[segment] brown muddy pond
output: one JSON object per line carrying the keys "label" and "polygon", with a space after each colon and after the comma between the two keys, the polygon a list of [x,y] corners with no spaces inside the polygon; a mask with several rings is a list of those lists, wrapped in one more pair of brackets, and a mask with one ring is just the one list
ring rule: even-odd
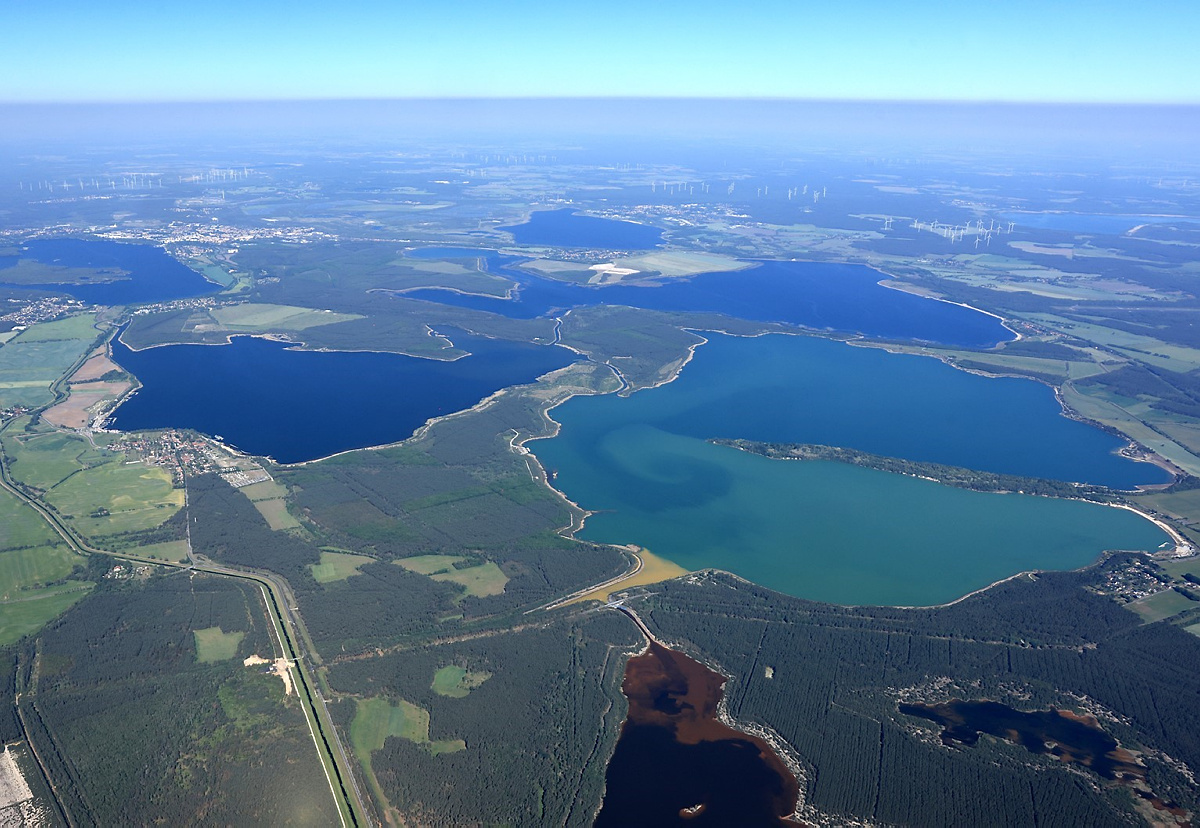
{"label": "brown muddy pond", "polygon": [[606,776],[606,794],[595,824],[598,828],[618,826],[796,826],[788,817],[795,811],[799,785],[782,760],[765,741],[727,726],[716,717],[726,678],[680,653],[652,642],[645,653],[629,660],[622,689],[629,702],[629,711]]}

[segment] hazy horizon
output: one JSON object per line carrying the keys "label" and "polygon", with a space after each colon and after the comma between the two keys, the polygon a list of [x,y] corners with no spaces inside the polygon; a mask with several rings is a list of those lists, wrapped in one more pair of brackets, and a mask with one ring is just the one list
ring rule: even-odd
{"label": "hazy horizon", "polygon": [[448,5],[370,0],[333,7],[305,0],[250,3],[216,0],[201,7],[133,0],[113,6],[68,0],[50,5],[20,3],[6,15],[6,48],[0,55],[0,102],[95,102],[427,97],[604,96],[1146,103],[1200,103],[1200,56],[1192,40],[1200,25],[1200,6],[1181,0],[1155,0],[1135,6],[1116,0],[1097,0],[1084,10],[1031,0],[1012,0],[1001,8],[977,10],[926,0],[898,4],[875,0],[830,4],[764,0],[747,9],[708,0],[649,4],[618,0],[595,6],[518,0],[500,7],[477,0]]}
{"label": "hazy horizon", "polygon": [[0,118],[7,124],[0,145],[48,150],[81,146],[220,143],[225,144],[330,140],[368,145],[430,138],[529,142],[610,139],[627,143],[729,141],[816,150],[853,147],[876,152],[922,149],[931,151],[988,150],[1071,154],[1081,151],[1102,155],[1150,154],[1183,161],[1196,161],[1194,135],[1200,133],[1200,106],[896,101],[845,101],[782,99],[577,97],[569,98],[422,98],[302,101],[291,100],[166,103],[0,104]]}

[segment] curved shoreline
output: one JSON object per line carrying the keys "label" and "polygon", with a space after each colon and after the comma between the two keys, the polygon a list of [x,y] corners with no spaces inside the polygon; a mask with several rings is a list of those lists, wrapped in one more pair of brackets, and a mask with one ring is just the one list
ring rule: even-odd
{"label": "curved shoreline", "polygon": [[[551,439],[557,436],[563,426],[552,417],[550,412],[556,407],[566,402],[579,394],[571,394],[561,399],[553,401],[543,409],[543,416],[552,427],[549,434],[531,435],[516,443],[515,437],[513,442],[521,448],[528,458],[532,458],[541,470],[541,481],[563,500],[581,511],[583,515],[577,528],[573,528],[566,536],[576,540],[575,534],[583,528],[586,517],[596,513],[585,509],[568,497],[566,493],[552,485],[548,476],[534,452],[524,446],[525,443],[535,439]],[[1063,500],[1074,500],[1098,505],[1115,506],[1132,512],[1152,523],[1163,531],[1176,545],[1177,554],[1182,550],[1195,550],[1181,534],[1162,519],[1132,505],[1123,503],[1110,503],[1082,498],[1053,498]],[[1078,571],[1076,570],[1056,570],[1032,569],[1017,572],[971,591],[955,599],[937,604],[917,606],[886,604],[838,604],[846,607],[863,606],[885,606],[903,609],[927,609],[950,606],[1008,581],[1021,577],[1047,571]],[[645,388],[658,388],[677,379],[685,366],[693,359],[696,351],[699,347],[710,342],[698,330],[689,328],[682,329],[696,334],[702,340],[688,346],[688,353],[669,377]],[[811,335],[807,332],[795,331],[763,331],[751,334],[738,334],[725,331],[709,331],[739,338],[755,338],[776,333],[787,335]],[[1101,551],[1095,560],[1081,569],[1097,565],[1106,558],[1110,551]],[[726,570],[711,570],[725,572],[741,581],[761,587],[763,586]],[[1079,418],[1072,417],[1063,407],[1062,415],[1081,422],[1094,428],[1095,425]],[[849,345],[870,346],[860,340],[852,340],[838,339]],[[576,592],[572,596],[581,592],[585,593],[604,586],[607,581]],[[942,361],[958,370],[964,370],[950,362]],[[993,375],[980,374],[993,379]],[[889,353],[899,353],[886,348]],[[1179,557],[1186,557],[1186,554],[1179,554]],[[1152,456],[1158,456],[1147,450]]]}
{"label": "curved shoreline", "polygon": [[[880,469],[866,463],[858,464],[829,457],[821,462],[838,462],[928,481],[937,484],[985,494],[1017,494],[1027,497],[1040,497],[1048,499],[1079,502],[1124,509],[1134,513],[1159,527],[1175,545],[1175,557],[1187,557],[1195,553],[1195,547],[1182,534],[1163,519],[1154,515],[1127,502],[1100,500],[1085,496],[1072,497],[1059,495],[1005,490],[979,489],[945,482],[936,478],[907,472]],[[814,458],[790,457],[774,457],[757,452],[745,446],[710,440],[709,442],[735,449],[746,453],[764,457],[774,461],[796,461],[803,462]],[[1136,494],[1135,491],[1119,490],[1103,487],[1118,497],[1124,494]],[[1060,570],[1036,570],[1040,571],[1062,571]]]}
{"label": "curved shoreline", "polygon": [[[537,456],[526,444],[535,439],[551,439],[560,433],[562,426],[551,414],[553,409],[580,395],[591,395],[580,389],[568,391],[556,398],[543,401],[539,407],[547,427],[544,433],[523,435],[514,433],[509,442],[512,450],[520,454],[530,466],[530,474],[535,481],[543,484],[559,499],[570,508],[572,521],[558,531],[565,537],[576,539],[576,535],[583,529],[587,518],[596,512],[584,508],[569,498],[566,493],[554,486]],[[632,387],[617,368],[609,362],[599,362],[587,354],[560,342],[555,343],[582,356],[592,364],[608,366],[623,384],[617,392],[606,392],[594,391],[590,393],[617,393],[622,394],[635,393],[643,388],[656,388],[677,380],[683,369],[694,359],[697,349],[711,341],[701,333],[717,333],[740,338],[755,338],[775,333],[796,336],[816,336],[833,339],[852,345],[882,348],[890,353],[899,353],[886,343],[869,341],[863,336],[839,336],[837,332],[827,332],[801,329],[793,330],[760,330],[751,334],[735,333],[718,329],[680,328],[696,336],[699,341],[689,344],[685,355],[667,376],[645,386]],[[401,446],[410,441],[418,440],[426,436],[430,429],[442,421],[476,412],[486,407],[506,393],[535,385],[547,374],[528,384],[497,390],[469,408],[432,418],[428,420],[408,437],[386,444],[348,449],[324,457],[287,464],[278,463],[268,456],[263,458],[279,468],[299,467],[358,451],[379,450]],[[1127,504],[1122,504],[1121,508],[1128,509],[1155,524],[1176,543],[1177,548],[1191,548],[1177,531],[1160,519]],[[1016,573],[951,601],[947,605],[962,600],[998,584],[1027,573]],[[997,376],[961,368],[950,361],[936,354],[915,354],[932,356],[957,369],[990,377]],[[1072,416],[1063,404],[1056,387],[1056,397],[1063,409],[1062,414],[1091,426],[1095,425],[1081,418]],[[1004,319],[993,313],[964,306],[999,319],[1006,329],[1011,330]],[[228,339],[234,336],[260,336],[271,339],[270,335],[242,334],[231,334]],[[427,325],[427,333],[432,336],[438,335]],[[877,268],[867,265],[881,274],[892,277]],[[618,580],[630,577],[632,573],[624,573]],[[1152,451],[1146,450],[1151,457],[1158,457]],[[588,590],[594,589],[602,585],[592,585]],[[245,457],[250,455],[234,450]],[[190,344],[215,344],[211,343],[185,343]],[[558,330],[556,326],[556,341],[558,338]],[[558,371],[569,370],[568,366]],[[158,345],[149,347],[163,347]]]}
{"label": "curved shoreline", "polygon": [[[281,343],[287,346],[286,350],[313,353],[360,353],[389,354],[417,359],[426,359],[437,362],[453,362],[470,355],[470,352],[451,358],[411,353],[404,351],[369,349],[338,349],[309,347],[309,343],[301,339],[293,339],[287,332],[256,332],[214,331],[213,333],[224,334],[225,342],[164,342],[136,347],[124,341],[123,334],[129,323],[127,322],[117,328],[116,339],[132,352],[139,353],[157,348],[183,346],[226,347],[232,344],[232,339],[243,337]],[[435,331],[430,325],[424,324],[428,336],[445,340],[449,345],[444,347],[457,347],[448,337]],[[483,336],[472,332],[466,331],[470,335]]]}
{"label": "curved shoreline", "polygon": [[[888,284],[884,279],[875,283],[881,287],[914,296],[964,308],[989,316],[999,321],[1003,328],[1013,334],[1014,339],[1008,341],[1019,341],[1024,338],[1020,332],[1011,327],[1008,320],[999,314],[979,308],[963,302],[958,302],[941,297],[928,295],[904,290],[895,284]],[[902,283],[901,277],[889,273],[874,264],[862,263],[863,266],[878,273],[893,282]],[[995,345],[1005,344],[1000,342]]]}

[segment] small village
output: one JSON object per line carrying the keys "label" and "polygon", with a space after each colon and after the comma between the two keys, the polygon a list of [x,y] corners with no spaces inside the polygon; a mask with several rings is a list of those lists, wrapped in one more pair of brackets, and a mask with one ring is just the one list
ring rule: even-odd
{"label": "small village", "polygon": [[1103,584],[1097,587],[1097,591],[1110,596],[1123,603],[1129,603],[1160,592],[1171,586],[1171,578],[1146,558],[1139,557],[1132,560],[1127,566],[1109,571],[1104,576]]}
{"label": "small village", "polygon": [[32,300],[9,298],[6,303],[11,309],[0,315],[0,322],[10,322],[14,324],[8,330],[20,331],[31,325],[41,322],[54,320],[69,313],[77,311],[86,306],[82,300],[64,297],[49,297]]}
{"label": "small village", "polygon": [[165,431],[124,435],[109,446],[114,450],[127,452],[127,463],[142,463],[164,469],[171,474],[175,485],[183,485],[184,478],[217,472],[233,489],[273,479],[267,471],[251,459],[238,456],[208,439],[179,430]]}

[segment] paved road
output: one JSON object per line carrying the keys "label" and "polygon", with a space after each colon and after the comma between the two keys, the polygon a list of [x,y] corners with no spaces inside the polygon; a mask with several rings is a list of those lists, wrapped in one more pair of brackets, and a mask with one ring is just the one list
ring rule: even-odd
{"label": "paved road", "polygon": [[54,513],[36,498],[27,495],[10,479],[7,456],[0,446],[0,487],[39,513],[72,550],[82,555],[101,554],[132,562],[200,572],[250,581],[259,584],[285,658],[293,663],[296,687],[336,801],[343,826],[367,826],[371,823],[344,747],[330,717],[324,700],[317,687],[300,645],[299,620],[295,614],[295,601],[285,581],[275,573],[232,567],[192,555],[189,541],[189,563],[179,563],[122,552],[114,552],[93,547],[71,529]]}

